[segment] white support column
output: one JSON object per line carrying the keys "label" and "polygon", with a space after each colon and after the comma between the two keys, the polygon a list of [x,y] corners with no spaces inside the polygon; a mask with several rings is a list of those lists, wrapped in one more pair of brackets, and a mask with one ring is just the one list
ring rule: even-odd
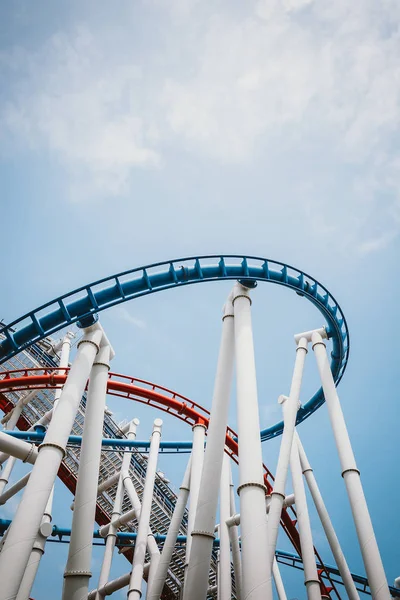
{"label": "white support column", "polygon": [[[111,568],[113,553],[116,541],[117,527],[114,523],[121,515],[121,511],[124,493],[124,487],[121,473],[129,468],[132,455],[132,449],[130,450],[125,450],[123,455],[121,471],[119,475],[119,479],[110,524],[107,529],[106,538],[106,545],[97,589],[100,590],[107,584]],[[127,437],[128,439],[133,440],[136,438],[136,432],[139,424],[139,420],[135,418],[130,422]],[[96,596],[96,600],[101,600],[104,596],[98,591]]]}
{"label": "white support column", "polygon": [[0,497],[0,505],[4,505],[10,498],[17,494],[20,490],[24,488],[29,480],[31,472],[29,472],[14,484],[7,489]]}
{"label": "white support column", "polygon": [[[95,518],[98,478],[101,456],[101,448],[103,433],[104,410],[106,403],[106,395],[110,357],[110,346],[105,346],[100,348],[90,374],[89,385],[86,404],[84,425],[75,498],[70,542],[67,562],[64,573],[63,600],[82,600],[88,593],[89,581],[92,575],[90,568],[92,553],[93,525]],[[59,407],[55,407],[56,412]]]}
{"label": "white support column", "polygon": [[278,564],[276,559],[274,556],[272,568],[272,572],[273,576],[278,597],[279,600],[287,600],[287,598],[282,578],[280,572]]}
{"label": "white support column", "polygon": [[191,535],[194,527],[202,473],[204,457],[204,446],[206,426],[202,423],[196,423],[193,427],[193,439],[191,464],[192,464],[190,479],[190,489],[189,508],[187,532],[186,552],[185,557],[185,579],[186,579],[192,540]]}
{"label": "white support column", "polygon": [[204,600],[207,592],[218,500],[219,487],[225,443],[233,369],[234,347],[234,333],[232,304],[230,296],[224,308],[222,335],[209,424],[197,510],[194,528],[192,532],[192,545],[186,583],[184,587],[183,600]]}
{"label": "white support column", "polygon": [[52,521],[51,511],[52,513],[53,489],[48,500],[46,507],[39,530],[34,543],[32,551],[17,594],[16,600],[29,600],[31,591],[37,574],[41,559],[45,551],[45,545],[48,537],[52,531],[51,521]]}
{"label": "white support column", "polygon": [[[71,340],[75,337],[72,332],[68,332],[65,336],[62,341],[61,352],[60,356],[59,365],[60,370],[57,371],[57,374],[64,374],[64,369],[68,368],[69,364],[69,360],[71,347]],[[37,425],[41,425],[47,428],[53,416],[55,410],[57,406],[63,390],[63,386],[55,390],[53,405],[53,408],[46,412],[29,430],[33,430]]]}
{"label": "white support column", "polygon": [[[152,587],[153,582],[158,566],[160,559],[160,552],[156,541],[150,527],[148,528],[147,543],[147,547],[150,557],[150,563],[147,584],[147,589],[146,598]],[[141,502],[130,476],[128,471],[122,471],[121,475],[126,491],[134,511],[135,511],[135,516],[139,524],[142,509]]]}
{"label": "white support column", "polygon": [[331,423],[340,460],[343,478],[345,482],[364,564],[370,588],[374,600],[387,600],[391,598],[385,573],[374,532],[358,469],[352,448],[344,417],[328,360],[325,344],[319,332],[313,332],[312,337],[312,345],[316,359]]}
{"label": "white support column", "polygon": [[[237,600],[241,600],[242,579],[241,568],[241,560],[238,530],[237,526],[233,524],[234,525],[228,526],[232,552],[232,559],[234,571],[236,596]],[[232,516],[236,515],[236,508],[234,486],[232,477],[232,473],[230,470],[230,515]]]}
{"label": "white support column", "polygon": [[232,585],[231,584],[231,561],[230,542],[229,529],[226,523],[230,516],[230,464],[228,455],[224,452],[220,489],[220,524],[219,529],[220,547],[219,564],[220,568],[218,585],[220,597],[220,600],[231,600]]}
{"label": "white support column", "polygon": [[234,289],[235,341],[237,392],[237,414],[239,449],[239,484],[241,524],[242,570],[242,600],[272,600],[272,577],[267,568],[268,556],[267,521],[265,499],[266,490],[263,477],[263,467],[259,419],[256,375],[251,317],[251,301],[248,289],[237,283]]}
{"label": "white support column", "polygon": [[151,588],[147,594],[147,600],[159,600],[163,589],[168,572],[169,565],[171,561],[179,531],[182,522],[189,494],[190,484],[191,458],[189,459],[176,503],[171,521],[164,544],[157,570]]}
{"label": "white support column", "polygon": [[150,519],[152,499],[154,487],[159,448],[161,435],[162,419],[155,419],[151,439],[142,502],[141,512],[135,545],[132,569],[128,592],[128,600],[140,600],[142,593],[141,589],[142,585],[143,573]]}
{"label": "white support column", "polygon": [[57,408],[57,413],[53,418],[39,451],[35,464],[16,513],[12,523],[0,556],[0,580],[2,584],[2,595],[9,600],[15,600],[31,551],[59,468],[65,453],[66,446],[89,374],[96,355],[99,349],[103,333],[99,325],[95,324],[85,330],[85,335],[79,346],[76,357],[70,371]]}
{"label": "white support column", "polygon": [[[273,562],[275,558],[275,553],[282,510],[285,498],[285,489],[289,465],[292,442],[295,431],[295,426],[300,394],[303,373],[308,344],[306,338],[302,337],[297,344],[295,362],[289,397],[286,401],[285,410],[284,430],[281,439],[281,443],[273,490],[271,493],[271,500],[269,506],[268,529],[269,559],[269,568],[272,569]],[[281,396],[278,402],[281,402]]]}
{"label": "white support column", "polygon": [[[297,445],[294,440],[291,450],[290,463],[294,493],[296,501],[296,511],[300,538],[301,552],[304,569],[305,586],[306,586],[308,600],[321,600],[321,594],[320,583],[316,563],[311,528],[308,511],[305,491]],[[283,412],[285,420],[285,404],[283,404]]]}
{"label": "white support column", "polygon": [[324,502],[317,483],[314,474],[299,437],[296,432],[296,441],[298,448],[302,470],[319,516],[329,544],[348,596],[349,600],[359,600],[359,595],[344,556]]}

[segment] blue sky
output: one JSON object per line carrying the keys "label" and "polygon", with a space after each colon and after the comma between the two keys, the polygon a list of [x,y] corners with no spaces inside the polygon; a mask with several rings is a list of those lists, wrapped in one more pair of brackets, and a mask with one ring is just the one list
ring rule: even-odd
{"label": "blue sky", "polygon": [[[398,332],[397,306],[400,215],[399,183],[400,5],[394,0],[335,0],[267,0],[256,2],[153,0],[112,4],[104,1],[32,2],[18,0],[0,5],[0,167],[3,252],[0,316],[8,321],[66,291],[115,272],[159,260],[206,253],[243,253],[286,261],[320,279],[339,301],[349,324],[352,345],[348,369],[339,390],[389,581],[397,577],[400,558],[396,534],[400,529],[399,517],[390,499],[397,496],[398,416],[395,373]],[[209,407],[220,335],[220,310],[230,286],[222,283],[164,292],[104,313],[101,319],[117,352],[112,369],[163,384]],[[292,293],[265,284],[254,291],[254,324],[261,420],[264,427],[278,419],[277,396],[289,390],[294,353],[292,334],[322,325],[318,312]],[[325,407],[299,428],[352,570],[363,572]],[[54,598],[47,581],[60,589],[66,548],[53,545],[46,555],[33,596],[41,600]],[[153,413],[123,401],[108,401],[117,418],[141,416],[141,437],[149,436]],[[71,518],[68,495],[58,486],[54,521],[67,527]],[[308,357],[302,400],[306,401],[318,385],[313,355]],[[182,459],[163,457],[160,464],[177,486],[184,467]],[[300,575],[284,571],[290,597],[306,598]],[[164,439],[188,439],[190,431],[165,418]],[[264,443],[264,461],[274,470],[280,441]],[[312,520],[316,545],[327,559],[331,557],[313,511]],[[93,569],[95,585],[101,553],[96,550]],[[123,573],[128,566],[118,557],[114,572]],[[230,422],[236,424],[233,399]]]}

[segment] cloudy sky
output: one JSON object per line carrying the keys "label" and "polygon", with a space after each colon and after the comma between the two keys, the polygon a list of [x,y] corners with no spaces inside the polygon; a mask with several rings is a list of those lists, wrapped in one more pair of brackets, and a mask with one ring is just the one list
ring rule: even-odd
{"label": "cloudy sky", "polygon": [[[97,278],[153,261],[207,253],[244,253],[283,260],[313,274],[336,296],[348,318],[353,347],[349,368],[341,385],[346,414],[365,481],[389,580],[400,575],[397,538],[377,488],[388,498],[395,476],[398,405],[393,394],[396,345],[400,210],[399,184],[400,4],[395,0],[270,0],[250,1],[145,0],[134,2],[17,0],[0,5],[0,168],[3,253],[0,316],[9,321],[49,299]],[[117,351],[113,369],[157,381],[209,406],[218,347],[220,308],[229,289],[222,284],[149,298],[105,314],[102,320]],[[321,324],[317,314],[283,292],[260,286],[254,306],[260,394],[269,395],[269,403],[260,407],[261,420],[277,419],[276,396],[288,390],[293,359],[291,334]],[[347,508],[336,459],[332,457],[335,479],[325,467],[334,450],[326,414],[322,411],[302,427],[315,459],[353,570],[363,572]],[[292,597],[305,598],[300,576],[289,583]],[[277,444],[264,448],[266,462],[275,467]],[[318,386],[315,370],[311,369],[304,386],[310,393]],[[37,599],[47,600],[44,574],[36,590]],[[134,409],[110,403],[120,419]],[[168,422],[167,438],[179,437],[179,430]],[[60,510],[60,524],[67,526],[71,515]],[[317,543],[329,555],[325,541],[316,529]],[[142,436],[149,435],[149,416]],[[394,511],[390,518],[400,527]]]}

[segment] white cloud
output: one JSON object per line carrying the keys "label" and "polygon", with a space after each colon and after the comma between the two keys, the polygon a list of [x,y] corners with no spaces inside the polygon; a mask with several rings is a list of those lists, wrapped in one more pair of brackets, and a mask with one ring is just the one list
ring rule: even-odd
{"label": "white cloud", "polygon": [[118,314],[121,320],[125,321],[125,322],[130,324],[137,328],[142,329],[146,329],[147,325],[145,321],[141,319],[134,317],[125,307],[121,306],[120,308],[119,306]]}
{"label": "white cloud", "polygon": [[[395,0],[353,0],[261,0],[234,7],[224,0],[213,3],[149,0],[136,9],[135,18],[140,18],[140,9],[153,11],[150,21],[159,34],[141,45],[134,36],[121,35],[121,23],[133,8],[122,5],[118,28],[100,26],[97,21],[53,36],[34,52],[18,48],[1,55],[0,64],[12,74],[8,100],[0,106],[0,131],[42,153],[45,148],[67,171],[72,199],[129,194],[133,169],[169,165],[169,154],[183,152],[195,161],[199,155],[231,167],[258,163],[260,175],[278,162],[286,179],[293,178],[294,197],[286,202],[289,215],[297,211],[308,234],[342,250],[354,249],[359,256],[382,249],[395,238],[400,228],[399,174],[400,154],[398,142],[400,118],[400,39],[396,27],[400,17],[400,4]],[[266,196],[265,205],[274,208],[274,198]],[[321,174],[321,156],[325,161]]]}
{"label": "white cloud", "polygon": [[117,195],[127,190],[131,168],[157,165],[160,156],[152,146],[151,138],[154,134],[135,105],[135,90],[140,86],[142,77],[141,68],[130,61],[116,64],[107,58],[107,52],[89,31],[81,28],[72,35],[56,34],[33,55],[21,50],[13,52],[13,67],[23,76],[14,90],[14,97],[2,108],[0,124],[4,130],[20,136],[34,147],[45,148],[62,162],[70,173],[75,184],[73,198],[77,199],[93,194]]}

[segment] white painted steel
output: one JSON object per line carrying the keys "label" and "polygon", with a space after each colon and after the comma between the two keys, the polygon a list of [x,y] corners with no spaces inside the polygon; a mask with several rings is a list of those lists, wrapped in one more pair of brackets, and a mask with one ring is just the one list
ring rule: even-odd
{"label": "white painted steel", "polygon": [[294,335],[294,339],[296,344],[298,344],[300,340],[300,339],[305,338],[308,343],[311,342],[312,335],[314,332],[318,332],[321,337],[325,339],[327,339],[327,334],[326,327],[324,327],[317,329],[304,332],[297,334]]}
{"label": "white painted steel", "polygon": [[[117,489],[115,497],[113,509],[111,517],[111,524],[107,526],[107,531],[104,535],[106,538],[106,545],[97,589],[100,590],[96,596],[96,600],[101,600],[102,596],[101,591],[108,581],[111,568],[113,552],[115,547],[118,526],[115,522],[121,515],[121,510],[124,493],[124,486],[121,474],[122,470],[127,470],[129,467],[133,450],[131,449],[124,451]],[[139,420],[135,418],[129,424],[127,435],[127,439],[132,440],[136,438],[137,428],[139,424]],[[100,529],[101,536],[102,534]]]}
{"label": "white painted steel", "polygon": [[189,562],[192,538],[191,536],[194,526],[198,501],[204,458],[204,451],[205,433],[206,429],[205,425],[201,423],[198,423],[193,426],[193,432],[192,459],[191,463],[192,465],[190,479],[190,488],[189,507],[185,561],[185,581],[187,574],[187,569]]}
{"label": "white painted steel", "polygon": [[208,587],[208,581],[215,527],[219,488],[224,450],[233,372],[234,346],[234,339],[233,310],[230,296],[224,307],[222,333],[208,432],[195,523],[192,533],[192,544],[186,582],[184,587],[183,600],[204,600]]}
{"label": "white painted steel", "polygon": [[232,587],[231,580],[231,561],[230,542],[229,529],[225,521],[230,517],[230,482],[231,478],[230,473],[230,459],[226,453],[224,453],[221,477],[220,492],[220,517],[219,536],[220,540],[219,557],[220,575],[218,584],[220,600],[231,600]]}
{"label": "white painted steel", "polygon": [[3,471],[1,472],[0,481],[0,505],[1,503],[1,494],[3,494],[3,492],[9,481],[9,479],[15,464],[16,458],[12,456],[10,456],[7,461]]}
{"label": "white painted steel", "polygon": [[289,466],[292,442],[295,431],[296,416],[298,411],[300,394],[303,373],[308,344],[305,337],[301,337],[297,343],[296,355],[289,397],[286,401],[282,395],[278,400],[281,404],[285,400],[285,412],[284,427],[282,436],[273,490],[271,494],[271,499],[269,504],[268,531],[269,559],[269,569],[272,569],[273,562],[275,558],[275,554],[282,509],[284,504],[286,483]]}
{"label": "white painted steel", "polygon": [[363,560],[370,588],[374,600],[390,600],[390,594],[384,569],[360,478],[360,473],[357,467],[344,417],[330,367],[325,345],[319,332],[314,332],[312,336],[312,342],[331,423],[342,469],[342,475],[344,479],[356,529]]}
{"label": "white painted steel", "polygon": [[9,456],[12,456],[30,464],[34,464],[38,456],[38,450],[35,445],[13,437],[0,431],[0,448],[4,454],[4,461],[7,460]]}
{"label": "white painted steel", "polygon": [[239,480],[241,527],[242,565],[242,600],[272,600],[272,578],[266,567],[268,563],[267,521],[265,501],[266,490],[263,477],[263,468],[258,405],[256,374],[254,353],[249,290],[239,283],[234,286],[233,298],[235,330],[236,378],[237,386],[237,414],[239,449]]}
{"label": "white painted steel", "polygon": [[[239,540],[238,529],[236,525],[229,526],[227,520],[228,529],[230,538],[232,554],[232,559],[234,571],[236,596],[237,600],[241,600],[242,577],[241,568],[241,560]],[[230,472],[230,515],[236,515],[236,508],[234,487],[231,469]]]}
{"label": "white painted steel", "polygon": [[147,600],[159,600],[165,582],[177,539],[184,514],[190,490],[191,457],[188,462],[175,506],[173,514],[161,555],[151,588],[148,592],[147,596]]}
{"label": "white painted steel", "polygon": [[[155,575],[160,559],[160,551],[150,528],[148,528],[147,543],[147,547],[150,557],[150,565],[147,586],[147,595],[152,586]],[[137,492],[131,479],[128,471],[122,471],[121,475],[128,497],[135,512],[135,516],[138,522],[140,521],[141,511],[141,502]]]}
{"label": "white painted steel", "polygon": [[161,437],[162,419],[155,419],[151,439],[144,486],[141,511],[135,545],[132,569],[128,592],[128,600],[140,600],[142,594],[141,590],[142,586],[143,572],[149,527],[152,499],[154,487],[160,440]]}
{"label": "white painted steel", "polygon": [[278,564],[275,557],[274,556],[272,568],[272,572],[273,576],[278,597],[279,600],[287,600],[287,596],[285,590],[282,578],[280,572]]}
{"label": "white painted steel", "polygon": [[14,484],[7,489],[0,497],[0,505],[4,505],[9,499],[15,495],[22,489],[26,486],[30,478],[31,472],[29,472]]}
{"label": "white painted steel", "polygon": [[[86,600],[95,600],[98,596],[95,594],[99,594],[102,599],[106,596],[112,595],[115,591],[122,589],[128,585],[130,580],[131,572],[129,572],[107,583],[101,588],[99,588],[90,592]],[[149,569],[149,563],[144,564],[144,576],[147,576]]]}
{"label": "white painted steel", "polygon": [[296,433],[296,441],[299,453],[302,470],[319,516],[329,544],[348,596],[349,600],[359,600],[359,595],[337,537],[321,494],[312,469],[305,452],[297,432]]}
{"label": "white painted steel", "polygon": [[[321,592],[320,585],[316,563],[310,521],[308,511],[304,484],[302,474],[300,460],[296,441],[294,440],[291,448],[290,465],[294,493],[296,500],[296,510],[299,532],[302,558],[304,570],[304,576],[308,600],[321,600]],[[285,402],[283,408],[284,419],[286,418],[285,413]]]}
{"label": "white painted steel", "polygon": [[[99,469],[100,465],[104,415],[110,357],[110,346],[102,346],[99,351],[91,369],[85,412],[85,416],[81,447],[73,516],[68,557],[64,573],[63,600],[82,600],[88,593],[89,581],[91,577],[91,568],[93,529],[93,523],[95,519]],[[54,407],[56,415],[58,407]]]}
{"label": "white painted steel", "polygon": [[16,598],[20,583],[28,562],[33,545],[59,468],[64,455],[66,446],[76,415],[83,392],[102,337],[102,331],[95,325],[86,329],[84,338],[80,343],[76,357],[71,368],[56,412],[41,446],[35,464],[18,508],[11,525],[0,556],[0,576],[3,597],[12,600]]}
{"label": "white painted steel", "polygon": [[27,566],[24,573],[17,595],[16,600],[29,600],[31,591],[38,571],[41,559],[45,551],[45,545],[48,537],[52,530],[51,522],[52,520],[51,511],[52,513],[53,494],[54,490],[52,490],[48,500],[41,524],[34,543]]}

